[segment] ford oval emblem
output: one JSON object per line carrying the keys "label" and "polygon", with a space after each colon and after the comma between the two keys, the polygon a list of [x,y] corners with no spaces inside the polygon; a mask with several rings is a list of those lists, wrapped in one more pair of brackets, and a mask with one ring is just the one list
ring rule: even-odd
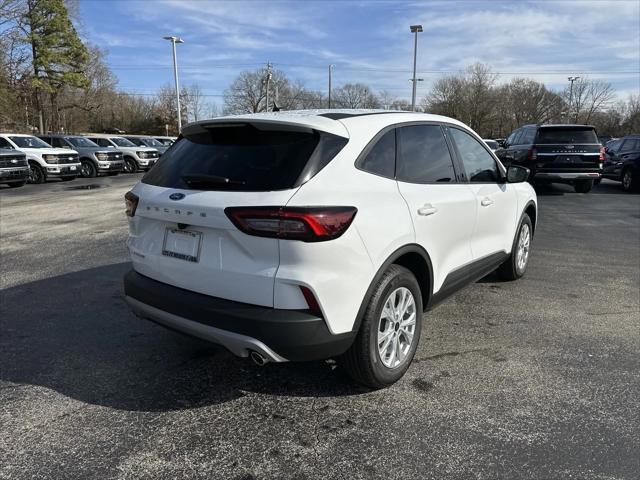
{"label": "ford oval emblem", "polygon": [[174,193],[169,196],[169,197],[171,200],[175,200],[176,201],[185,198],[185,195],[182,193]]}

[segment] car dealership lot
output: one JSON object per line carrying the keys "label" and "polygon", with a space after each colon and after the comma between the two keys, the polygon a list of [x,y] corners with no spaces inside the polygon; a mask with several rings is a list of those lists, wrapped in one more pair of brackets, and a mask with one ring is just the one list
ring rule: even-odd
{"label": "car dealership lot", "polygon": [[134,317],[124,302],[120,279],[128,269],[123,195],[140,175],[115,176],[0,190],[1,281],[0,304],[0,452],[0,477],[15,478],[359,478],[635,478],[640,468],[640,447],[636,436],[640,426],[640,195],[624,194],[617,183],[605,181],[589,194],[577,194],[567,185],[539,189],[540,219],[527,275],[519,282],[505,283],[486,277],[428,313],[416,359],[404,378],[389,389],[372,392],[356,386],[331,362],[257,366],[206,343],[176,334]]}

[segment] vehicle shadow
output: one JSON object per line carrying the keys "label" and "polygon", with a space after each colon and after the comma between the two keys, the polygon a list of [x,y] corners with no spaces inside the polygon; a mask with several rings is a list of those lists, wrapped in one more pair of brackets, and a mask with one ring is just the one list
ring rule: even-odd
{"label": "vehicle shadow", "polygon": [[122,277],[130,267],[126,262],[62,275],[0,290],[0,379],[7,383],[38,385],[86,403],[133,411],[169,411],[223,403],[240,397],[250,392],[273,395],[324,397],[365,393],[367,389],[356,386],[331,362],[315,362],[292,364],[270,364],[264,367],[255,366],[247,359],[236,358],[224,349],[196,339],[178,334],[133,316],[126,305],[122,289]]}

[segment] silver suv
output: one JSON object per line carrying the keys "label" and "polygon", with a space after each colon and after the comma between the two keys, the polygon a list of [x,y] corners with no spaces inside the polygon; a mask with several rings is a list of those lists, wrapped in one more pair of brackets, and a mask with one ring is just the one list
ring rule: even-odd
{"label": "silver suv", "polygon": [[145,146],[138,146],[122,136],[105,134],[90,134],[85,136],[100,146],[121,151],[124,157],[124,173],[133,173],[139,170],[149,170],[159,158],[160,154],[157,149],[150,148]]}
{"label": "silver suv", "polygon": [[78,152],[81,164],[81,168],[80,172],[82,177],[89,178],[95,177],[102,172],[109,175],[116,175],[123,170],[124,163],[122,151],[101,147],[87,138],[81,136],[61,135],[51,134],[49,135],[39,135],[38,137],[54,147],[61,148],[69,148]]}

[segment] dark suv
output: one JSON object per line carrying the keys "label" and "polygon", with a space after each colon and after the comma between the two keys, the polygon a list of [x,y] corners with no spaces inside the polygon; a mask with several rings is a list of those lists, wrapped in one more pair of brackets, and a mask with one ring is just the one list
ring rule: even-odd
{"label": "dark suv", "polygon": [[572,184],[577,193],[586,193],[590,191],[595,181],[600,181],[604,159],[604,149],[598,140],[595,127],[587,125],[560,125],[524,125],[511,133],[496,154],[505,165],[516,164],[529,168],[531,172],[529,181],[533,183],[547,182]]}
{"label": "dark suv", "polygon": [[622,182],[622,186],[625,191],[637,190],[640,189],[640,135],[630,135],[607,143],[605,150],[605,158],[603,176],[605,178]]}

